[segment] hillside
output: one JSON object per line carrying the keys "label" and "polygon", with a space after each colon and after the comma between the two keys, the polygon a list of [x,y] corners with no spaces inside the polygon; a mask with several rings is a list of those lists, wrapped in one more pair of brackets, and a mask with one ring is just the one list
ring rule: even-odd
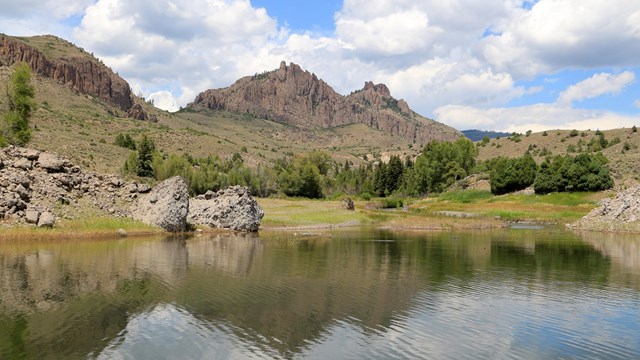
{"label": "hillside", "polygon": [[[339,161],[349,160],[355,163],[378,157],[385,158],[393,154],[404,156],[417,154],[421,147],[413,143],[413,138],[406,139],[363,124],[349,124],[327,128],[315,127],[310,129],[291,126],[244,113],[240,114],[227,111],[202,109],[198,112],[186,111],[173,114],[156,108],[132,94],[128,83],[90,54],[66,41],[52,36],[18,38],[0,35],[0,88],[5,88],[15,62],[24,60],[32,66],[37,108],[32,117],[33,138],[29,146],[58,153],[87,169],[103,172],[118,172],[131,150],[114,145],[117,134],[128,134],[138,141],[144,134],[153,139],[161,151],[169,153],[186,153],[196,157],[216,155],[224,159],[230,158],[235,153],[240,153],[246,163],[251,165],[266,164],[284,156],[290,156],[318,149],[328,151]],[[8,104],[6,96],[0,96],[0,113],[6,111]],[[102,95],[119,93],[118,89],[122,89],[122,96],[111,98]],[[372,86],[375,91],[384,90],[377,86]],[[117,99],[129,99],[127,103]],[[140,121],[141,117],[152,121]],[[86,64],[78,67],[72,64]]]}
{"label": "hillside", "polygon": [[392,97],[388,88],[383,84],[365,83],[364,88],[346,96],[339,95],[326,83],[315,75],[292,63],[288,65],[283,61],[278,69],[260,74],[242,78],[228,88],[207,90],[198,95],[193,103],[189,104],[188,109],[193,111],[212,110],[222,110],[237,113],[247,114],[303,129],[332,129],[342,126],[363,124],[421,146],[433,140],[453,140],[461,136],[460,132],[448,126],[423,117],[412,111],[404,100],[398,100]]}
{"label": "hillside", "polygon": [[[485,160],[499,156],[510,157],[517,157],[523,155],[528,149],[538,163],[543,161],[546,156],[570,154],[575,155],[589,149],[589,143],[599,141],[598,131],[588,130],[581,131],[569,130],[549,130],[543,132],[504,137],[497,139],[491,139],[488,143],[478,142],[479,154],[479,160]],[[640,133],[628,128],[601,131],[608,144],[606,148],[600,151],[610,160],[609,166],[617,186],[628,187],[640,181]]]}

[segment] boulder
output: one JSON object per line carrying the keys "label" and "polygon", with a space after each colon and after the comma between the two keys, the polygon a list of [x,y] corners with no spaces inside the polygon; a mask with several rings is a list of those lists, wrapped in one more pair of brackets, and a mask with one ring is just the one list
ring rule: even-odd
{"label": "boulder", "polygon": [[53,227],[56,221],[56,219],[55,215],[47,211],[41,213],[38,220],[37,225],[39,227]]}
{"label": "boulder", "polygon": [[40,212],[36,210],[27,210],[25,213],[25,220],[27,223],[36,224],[38,223]]}
{"label": "boulder", "polygon": [[192,225],[204,225],[212,227],[230,229],[238,231],[258,231],[261,220],[264,216],[264,212],[250,192],[249,187],[233,186],[219,191],[214,195],[208,194],[208,199],[203,197],[190,199],[188,221]]}
{"label": "boulder", "polygon": [[180,177],[173,177],[156,185],[147,195],[140,197],[131,210],[132,217],[147,224],[158,226],[167,231],[174,232],[184,231],[186,228],[186,221],[189,208],[189,197],[187,183]]}
{"label": "boulder", "polygon": [[17,160],[13,163],[13,165],[16,169],[17,168],[24,170],[31,170],[32,168],[32,162],[26,158],[21,158]]}
{"label": "boulder", "polygon": [[70,165],[69,161],[57,155],[48,153],[41,153],[38,159],[38,163],[40,167],[45,169],[50,172],[62,172],[65,166],[69,166]]}

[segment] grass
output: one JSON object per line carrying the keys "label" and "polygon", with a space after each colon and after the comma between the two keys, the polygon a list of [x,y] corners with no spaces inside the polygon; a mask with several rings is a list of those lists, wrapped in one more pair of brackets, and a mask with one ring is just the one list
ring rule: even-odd
{"label": "grass", "polygon": [[131,219],[113,218],[105,217],[89,217],[85,218],[70,220],[61,220],[57,222],[54,228],[37,228],[32,225],[25,225],[3,228],[0,234],[0,239],[54,239],[71,237],[78,238],[92,238],[120,236],[116,233],[118,229],[123,229],[131,236],[154,234],[163,233],[163,230]]}
{"label": "grass", "polygon": [[343,224],[362,224],[371,223],[372,219],[365,213],[361,211],[352,211],[341,208],[341,201],[307,200],[309,199],[258,199],[258,202],[265,212],[265,216],[262,221],[262,228],[279,227],[316,226],[333,226]]}
{"label": "grass", "polygon": [[490,191],[474,190],[469,190],[467,191],[454,191],[441,194],[439,197],[440,200],[452,202],[457,203],[471,203],[476,202],[479,200],[489,199],[493,197]]}
{"label": "grass", "polygon": [[480,217],[489,218],[498,217],[505,221],[521,221],[555,223],[562,223],[574,221],[585,215],[597,205],[597,200],[607,195],[603,193],[556,193],[544,195],[531,195],[513,194],[501,196],[494,196],[485,191],[463,191],[444,194],[438,198],[432,198],[418,201],[414,205],[415,209],[432,215],[447,211],[470,213]]}

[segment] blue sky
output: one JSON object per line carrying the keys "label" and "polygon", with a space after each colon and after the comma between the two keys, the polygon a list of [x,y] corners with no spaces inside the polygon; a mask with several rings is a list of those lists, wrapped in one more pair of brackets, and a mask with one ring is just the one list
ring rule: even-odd
{"label": "blue sky", "polygon": [[251,3],[256,7],[261,7],[266,9],[269,15],[277,19],[281,25],[290,27],[292,31],[304,32],[309,31],[324,33],[328,33],[333,31],[335,27],[334,20],[334,14],[339,11],[342,5],[342,1],[331,0],[321,1],[280,0],[252,0]]}
{"label": "blue sky", "polygon": [[167,0],[0,0],[0,32],[12,35],[31,35],[48,33],[60,36],[92,52],[127,80],[137,93],[154,100],[157,106],[170,110],[186,105],[205,89],[229,86],[240,77],[277,68],[282,60],[293,62],[314,73],[343,94],[362,88],[366,80],[386,84],[394,97],[406,99],[414,111],[460,129],[472,128],[507,131],[541,131],[547,129],[604,129],[640,125],[640,85],[637,78],[640,67],[640,1],[612,2],[601,0],[497,0],[493,1],[389,0],[296,1],[254,0],[192,0],[188,2]]}

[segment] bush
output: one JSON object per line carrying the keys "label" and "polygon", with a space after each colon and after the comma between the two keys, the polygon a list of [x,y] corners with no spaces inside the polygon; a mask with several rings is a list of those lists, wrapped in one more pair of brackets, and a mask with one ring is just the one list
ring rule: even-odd
{"label": "bush", "polygon": [[404,205],[404,201],[402,198],[390,196],[391,197],[384,198],[382,201],[382,208],[386,209],[399,208],[403,207]]}
{"label": "bush", "polygon": [[574,157],[569,155],[563,156],[559,155],[553,158],[547,158],[541,165],[535,180],[534,187],[536,194],[544,194],[552,192],[598,191],[613,188],[613,180],[610,175],[609,171],[605,166],[608,161],[600,152],[596,154],[581,154]]}
{"label": "bush", "polygon": [[537,171],[537,166],[531,155],[527,154],[520,158],[498,158],[491,164],[490,177],[491,192],[496,195],[504,194],[524,189],[530,186],[534,183]]}
{"label": "bush", "polygon": [[132,137],[128,134],[124,135],[120,132],[116,137],[114,143],[119,146],[125,148],[127,148],[132,150],[136,150],[136,144]]}

